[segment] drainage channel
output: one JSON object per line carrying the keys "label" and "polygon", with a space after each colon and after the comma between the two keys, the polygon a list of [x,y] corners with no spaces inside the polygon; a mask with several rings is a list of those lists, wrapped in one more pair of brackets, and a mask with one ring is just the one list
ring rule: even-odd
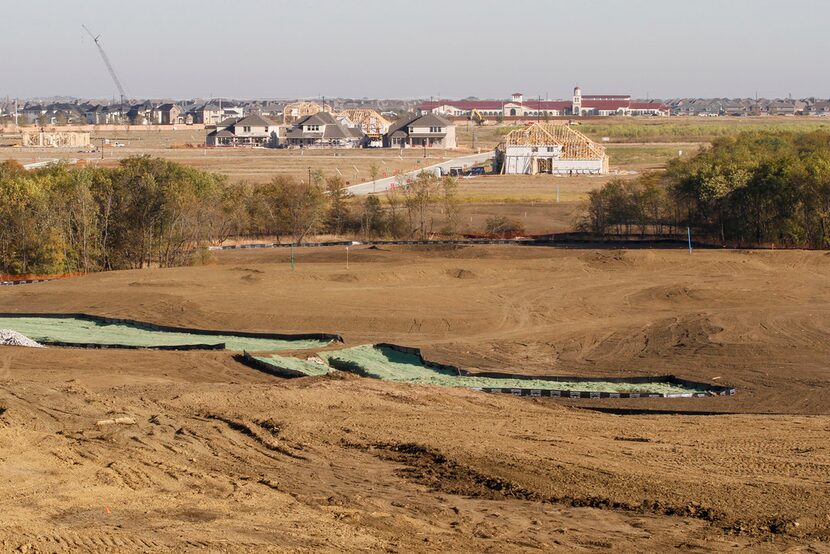
{"label": "drainage channel", "polygon": [[225,349],[233,351],[273,351],[322,348],[342,339],[339,335],[322,333],[293,335],[265,333],[208,330],[157,325],[134,320],[103,317],[84,314],[6,314],[0,314],[0,329],[11,329],[39,343],[47,345],[92,348],[157,349],[178,350],[213,349]]}
{"label": "drainage channel", "polygon": [[336,371],[352,372],[366,377],[402,383],[468,388],[492,393],[505,393],[520,396],[578,398],[685,398],[730,395],[736,394],[733,388],[680,379],[674,376],[617,378],[551,377],[486,373],[472,374],[458,368],[425,360],[418,349],[385,343],[320,352],[317,356],[305,360],[286,356],[254,356],[246,353],[238,358],[249,366],[287,378],[320,375]]}

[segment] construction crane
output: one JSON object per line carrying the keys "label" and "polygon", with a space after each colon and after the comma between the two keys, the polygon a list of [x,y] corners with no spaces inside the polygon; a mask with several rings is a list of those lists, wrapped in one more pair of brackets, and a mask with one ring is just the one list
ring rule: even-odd
{"label": "construction crane", "polygon": [[99,52],[101,57],[105,64],[109,73],[115,84],[120,94],[120,99],[122,104],[126,101],[126,93],[108,57],[100,43],[100,35],[95,35],[84,25],[82,25],[83,29],[88,33],[93,40]]}

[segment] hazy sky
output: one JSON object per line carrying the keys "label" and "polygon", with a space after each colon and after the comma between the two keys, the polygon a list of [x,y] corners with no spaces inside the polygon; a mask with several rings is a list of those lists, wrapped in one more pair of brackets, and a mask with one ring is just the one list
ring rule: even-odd
{"label": "hazy sky", "polygon": [[235,0],[143,0],[134,3],[115,0],[0,0],[0,64],[0,97],[50,96],[109,97],[118,96],[92,41],[81,28],[82,22],[98,34],[130,97],[173,98],[206,97],[283,98],[327,96],[408,98],[437,96],[455,98],[470,96],[503,98],[516,90],[533,97],[567,98],[577,82],[585,93],[627,93],[640,97],[712,96],[830,97],[830,72],[825,61],[830,49],[830,1],[824,0],[499,0]]}

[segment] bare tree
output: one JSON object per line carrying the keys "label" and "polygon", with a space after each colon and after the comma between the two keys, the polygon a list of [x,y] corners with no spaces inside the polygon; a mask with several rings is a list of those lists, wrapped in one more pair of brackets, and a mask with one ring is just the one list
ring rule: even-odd
{"label": "bare tree", "polygon": [[411,232],[418,235],[422,240],[431,235],[434,220],[432,212],[432,208],[438,197],[439,179],[435,174],[422,171],[412,180],[408,183],[404,190],[405,201]]}

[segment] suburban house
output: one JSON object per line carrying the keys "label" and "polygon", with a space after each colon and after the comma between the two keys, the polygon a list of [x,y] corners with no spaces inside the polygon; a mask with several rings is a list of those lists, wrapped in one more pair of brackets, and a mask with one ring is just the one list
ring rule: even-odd
{"label": "suburban house", "polygon": [[244,116],[244,111],[241,106],[225,105],[218,103],[208,102],[194,108],[188,113],[191,115],[193,123],[208,125],[216,125],[230,118],[240,118]]}
{"label": "suburban house", "polygon": [[182,113],[182,109],[178,104],[172,103],[163,103],[153,109],[152,114],[153,123],[164,125],[172,125],[177,123],[179,117]]}
{"label": "suburban house", "polygon": [[830,101],[819,101],[812,104],[809,108],[805,109],[805,114],[809,115],[818,116],[830,116]]}
{"label": "suburban house", "polygon": [[101,105],[91,105],[84,110],[84,116],[87,124],[98,125],[110,123],[107,120],[106,106]]}
{"label": "suburban house", "polygon": [[283,115],[284,103],[265,101],[258,102],[254,101],[248,105],[248,108],[251,113],[257,113],[261,115],[270,117],[275,119],[280,117]]}
{"label": "suburban house", "polygon": [[128,118],[132,124],[149,124],[153,123],[152,117],[154,105],[150,101],[147,101],[130,106],[131,107],[128,113]]}
{"label": "suburban house", "polygon": [[326,147],[349,148],[359,147],[364,143],[365,135],[359,127],[350,127],[337,120],[331,113],[322,111],[311,115],[307,115],[296,121],[286,133],[284,143],[287,147]]}
{"label": "suburban house", "polygon": [[277,147],[279,143],[279,125],[274,121],[259,115],[250,115],[243,118],[233,118],[227,119],[217,125],[215,129],[207,134],[205,143],[209,146],[246,146]]}
{"label": "suburban house", "polygon": [[222,122],[225,118],[222,117],[222,111],[219,105],[208,102],[193,109],[192,113],[195,124],[196,123],[208,125],[216,125]]}
{"label": "suburban house", "polygon": [[46,113],[46,108],[39,104],[31,104],[33,105],[28,105],[23,108],[19,110],[19,114],[29,122],[33,123],[37,123],[42,114]]}
{"label": "suburban house", "polygon": [[789,100],[772,100],[767,107],[767,113],[770,115],[795,115],[802,112],[804,109],[804,102],[796,102]]}
{"label": "suburban house", "polygon": [[111,105],[87,105],[84,110],[84,115],[86,123],[94,125],[117,124],[128,123],[128,115],[130,108],[130,104],[113,104]]}
{"label": "suburban house", "polygon": [[721,113],[724,115],[733,116],[743,116],[748,115],[749,111],[749,107],[743,102],[739,100],[734,100],[726,102],[722,105]]}
{"label": "suburban house", "polygon": [[451,149],[456,148],[456,132],[455,125],[441,116],[433,113],[400,120],[391,125],[384,138],[383,145],[387,147],[407,148],[412,147],[430,147]]}

